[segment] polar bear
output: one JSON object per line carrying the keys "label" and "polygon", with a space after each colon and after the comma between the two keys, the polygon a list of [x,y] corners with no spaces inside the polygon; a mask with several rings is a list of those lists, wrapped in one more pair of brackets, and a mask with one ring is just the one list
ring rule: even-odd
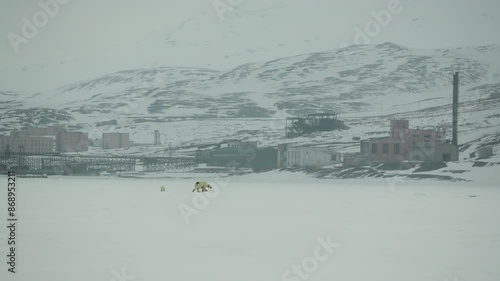
{"label": "polar bear", "polygon": [[202,192],[206,192],[207,191],[207,187],[211,189],[213,188],[206,182],[204,181],[197,181],[194,186],[196,186],[195,187],[192,192],[194,192],[195,190],[199,193],[201,188]]}
{"label": "polar bear", "polygon": [[161,192],[164,192],[165,191],[165,187],[163,184],[161,187]]}

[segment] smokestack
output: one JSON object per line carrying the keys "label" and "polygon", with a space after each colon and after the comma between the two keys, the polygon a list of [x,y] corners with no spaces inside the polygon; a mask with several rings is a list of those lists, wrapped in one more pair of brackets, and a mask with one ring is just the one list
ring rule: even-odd
{"label": "smokestack", "polygon": [[458,121],[458,101],[459,81],[459,73],[455,71],[453,78],[453,119],[452,124],[453,128],[452,135],[452,144],[454,145],[458,145],[458,137],[457,139],[458,133],[457,129]]}
{"label": "smokestack", "polygon": [[159,130],[155,130],[154,133],[154,145],[157,146],[161,145],[160,135]]}

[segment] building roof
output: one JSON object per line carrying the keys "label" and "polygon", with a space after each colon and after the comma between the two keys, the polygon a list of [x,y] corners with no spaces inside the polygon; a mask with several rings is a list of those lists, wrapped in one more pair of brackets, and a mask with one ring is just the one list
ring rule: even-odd
{"label": "building roof", "polygon": [[321,116],[334,116],[338,114],[334,113],[315,113],[313,114],[308,114],[308,117]]}
{"label": "building roof", "polygon": [[369,142],[383,140],[388,140],[392,138],[389,136],[385,136],[387,137],[375,137],[363,140],[361,141],[364,142]]}

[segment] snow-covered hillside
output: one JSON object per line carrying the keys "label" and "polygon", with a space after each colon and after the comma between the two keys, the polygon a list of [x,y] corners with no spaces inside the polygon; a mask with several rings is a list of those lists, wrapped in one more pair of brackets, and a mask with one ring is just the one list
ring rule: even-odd
{"label": "snow-covered hillside", "polygon": [[154,129],[159,129],[167,143],[179,145],[221,141],[229,137],[258,140],[264,145],[274,145],[283,141],[284,118],[318,112],[337,112],[352,128],[342,132],[321,133],[291,140],[298,143],[328,143],[349,141],[355,136],[366,138],[387,134],[389,118],[410,118],[412,127],[442,126],[449,129],[451,122],[451,81],[454,70],[460,72],[460,118],[461,142],[477,139],[477,135],[495,133],[500,122],[497,114],[500,88],[500,44],[468,48],[426,50],[412,49],[392,43],[383,44],[355,46],[255,63],[244,64],[228,71],[197,68],[159,66],[153,68],[126,70],[66,85],[54,90],[28,96],[9,92],[2,93],[2,100],[6,102],[0,112],[2,121],[0,130],[7,131],[22,126],[39,126],[63,122],[74,128],[89,131],[94,138],[107,131],[128,131],[132,133],[132,140],[141,143],[151,143]]}
{"label": "snow-covered hillside", "polygon": [[[387,41],[413,47],[426,49],[493,44],[499,44],[496,27],[500,25],[498,0],[467,1],[443,0],[438,2],[430,0],[402,0],[398,1],[374,0],[341,1],[323,0],[254,0],[250,1],[206,0],[171,0],[165,1],[151,0],[143,1],[139,4],[132,1],[110,0],[106,1],[88,0],[61,5],[59,12],[28,44],[22,44],[16,55],[6,35],[0,42],[0,90],[44,91],[78,80],[129,69],[160,66],[182,66],[208,68],[223,70],[247,63],[322,51],[340,47],[344,44],[356,44],[357,30],[367,31],[366,24],[375,19],[373,14],[386,9],[392,3],[397,3],[399,12],[392,15],[389,22],[371,34],[368,40],[360,40],[362,44],[380,44]],[[7,35],[10,31],[20,35],[23,25],[22,17],[30,18],[40,10],[39,1],[4,1],[0,10],[0,33]],[[219,17],[214,2],[229,3],[234,6]]]}
{"label": "snow-covered hillside", "polygon": [[[71,128],[89,132],[90,138],[100,138],[103,132],[121,131],[131,133],[131,140],[137,143],[152,143],[154,130],[160,130],[163,146],[135,146],[125,150],[105,151],[112,154],[191,155],[200,144],[209,145],[233,139],[258,141],[260,146],[275,146],[281,143],[326,146],[341,152],[359,152],[359,144],[353,137],[367,138],[386,136],[389,130],[389,119],[398,118],[410,119],[410,127],[444,127],[451,136],[451,78],[454,71],[460,71],[459,144],[462,144],[460,158],[464,162],[456,167],[440,169],[425,176],[445,179],[468,180],[470,174],[477,174],[475,159],[469,156],[488,142],[493,145],[495,154],[500,152],[500,143],[493,141],[500,137],[500,97],[499,68],[500,46],[492,45],[469,48],[426,50],[412,49],[391,43],[376,45],[354,46],[341,49],[283,58],[265,62],[246,64],[227,71],[196,68],[162,67],[126,70],[63,86],[52,91],[27,96],[12,92],[2,92],[2,98],[5,102],[0,112],[0,130],[4,132],[23,126],[40,126],[63,123]],[[284,117],[318,112],[337,112],[350,128],[348,130],[316,133],[290,139],[284,137]],[[339,177],[333,169],[314,173],[317,177]],[[489,159],[486,165],[498,165],[499,159]],[[352,171],[348,177],[369,171]],[[91,149],[90,153],[104,153],[98,149]],[[387,173],[375,172],[374,177]],[[460,174],[449,173],[450,168]]]}
{"label": "snow-covered hillside", "polygon": [[[461,73],[461,84],[465,89],[498,80],[500,71],[500,45],[492,45],[465,51],[461,49],[417,50],[390,43],[385,44],[356,46],[256,63],[245,64],[225,72],[208,69],[161,67],[123,71],[68,85],[40,95],[38,103],[45,103],[84,113],[99,112],[116,109],[128,104],[146,106],[130,113],[147,114],[160,113],[164,116],[178,116],[195,115],[189,110],[196,108],[197,112],[216,117],[269,117],[273,111],[281,109],[293,114],[300,114],[325,110],[341,113],[374,111],[374,101],[382,102],[390,95],[411,100],[419,100],[436,97],[434,92],[449,91],[452,72],[457,71]],[[257,112],[247,114],[227,111],[231,106],[241,108],[243,104]]]}

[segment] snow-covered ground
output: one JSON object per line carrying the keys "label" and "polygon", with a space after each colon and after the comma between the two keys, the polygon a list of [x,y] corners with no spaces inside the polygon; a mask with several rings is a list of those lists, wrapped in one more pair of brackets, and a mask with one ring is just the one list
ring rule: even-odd
{"label": "snow-covered ground", "polygon": [[[321,180],[305,177],[301,174],[272,172],[223,179],[207,178],[209,182],[222,187],[204,195],[191,192],[195,179],[137,179],[74,177],[39,179],[18,178],[17,274],[8,274],[5,261],[0,267],[0,280],[100,281],[165,280],[350,280],[388,281],[393,280],[437,280],[500,280],[500,226],[498,219],[500,192],[492,178],[488,184],[405,180],[391,187],[385,179]],[[0,252],[5,260],[7,228],[0,227]],[[6,196],[0,197],[0,217],[7,218]],[[160,185],[166,185],[166,192],[160,192]],[[6,186],[6,177],[1,180]]]}

